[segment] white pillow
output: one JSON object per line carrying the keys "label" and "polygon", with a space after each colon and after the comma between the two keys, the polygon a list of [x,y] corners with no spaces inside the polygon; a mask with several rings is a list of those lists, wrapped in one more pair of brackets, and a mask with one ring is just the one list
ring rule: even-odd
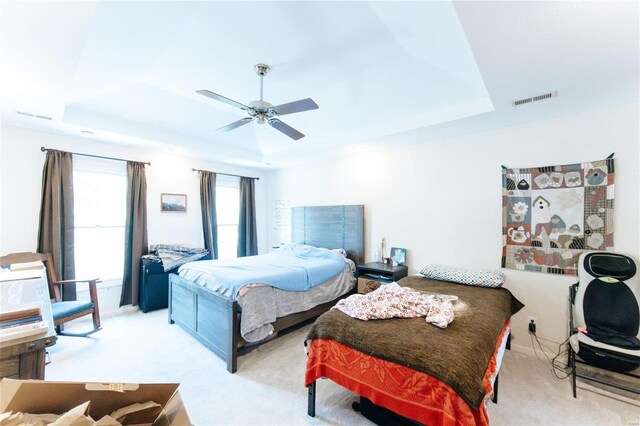
{"label": "white pillow", "polygon": [[486,269],[466,268],[433,264],[427,266],[420,271],[421,274],[428,278],[475,286],[490,287],[501,287],[506,279],[504,272]]}

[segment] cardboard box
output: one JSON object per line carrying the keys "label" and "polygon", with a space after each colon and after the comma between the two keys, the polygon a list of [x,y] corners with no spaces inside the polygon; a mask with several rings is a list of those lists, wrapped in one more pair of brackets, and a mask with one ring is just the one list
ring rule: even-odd
{"label": "cardboard box", "polygon": [[123,384],[101,383],[66,382],[3,379],[0,383],[0,412],[26,412],[36,414],[50,413],[61,414],[87,401],[91,401],[88,413],[95,421],[121,408],[135,403],[156,402],[163,407],[162,413],[147,413],[147,418],[135,418],[135,424],[146,424],[156,426],[175,426],[192,425],[177,389],[180,384]]}

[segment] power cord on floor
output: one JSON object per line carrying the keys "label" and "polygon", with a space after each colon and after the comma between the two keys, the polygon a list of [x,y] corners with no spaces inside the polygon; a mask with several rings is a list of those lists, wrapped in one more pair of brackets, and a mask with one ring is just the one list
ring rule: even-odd
{"label": "power cord on floor", "polygon": [[[558,360],[561,357],[568,356],[568,351],[565,346],[569,340],[569,337],[563,342],[558,344],[558,349],[555,351],[547,346],[543,345],[539,340],[544,340],[553,343],[558,343],[548,339],[540,338],[539,339],[535,332],[530,333],[532,346],[535,354],[538,359],[549,363],[548,368],[554,377],[559,380],[564,380],[572,375],[571,370],[567,371],[568,368],[565,364]],[[546,361],[538,356],[538,349],[536,349],[536,344],[546,359]],[[545,349],[553,354],[555,352],[554,358],[550,358]]]}

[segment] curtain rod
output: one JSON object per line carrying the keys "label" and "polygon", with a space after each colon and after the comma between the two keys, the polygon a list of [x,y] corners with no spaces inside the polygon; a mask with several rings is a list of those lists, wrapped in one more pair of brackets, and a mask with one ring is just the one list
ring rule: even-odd
{"label": "curtain rod", "polygon": [[236,177],[241,177],[257,180],[261,179],[258,177],[250,177],[233,174],[217,172],[213,172],[205,170],[203,170],[192,168],[192,171],[195,172],[206,172],[215,173],[221,175],[231,176]]}
{"label": "curtain rod", "polygon": [[[103,156],[88,154],[74,152],[70,152],[71,154],[78,155],[95,158],[105,159],[119,161],[123,161],[128,162],[132,160],[130,160],[123,159]],[[49,148],[41,147],[41,151],[43,152],[48,151],[53,149]],[[150,166],[152,162],[145,162],[133,161],[139,163],[146,164]]]}

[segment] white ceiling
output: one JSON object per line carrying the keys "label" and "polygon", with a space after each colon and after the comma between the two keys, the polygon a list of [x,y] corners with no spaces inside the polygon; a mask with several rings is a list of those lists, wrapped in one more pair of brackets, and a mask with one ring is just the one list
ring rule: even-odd
{"label": "white ceiling", "polygon": [[[96,139],[176,150],[223,162],[262,167],[286,166],[306,157],[368,143],[414,142],[577,112],[592,108],[638,100],[639,44],[639,11],[637,2],[157,2],[6,2],[1,2],[1,70],[2,119],[4,123],[79,135],[81,130],[92,130]],[[224,134],[214,130],[247,115],[243,111],[195,93],[198,89],[207,89],[245,104],[259,98],[259,80],[252,68],[261,61],[273,68],[264,81],[264,99],[275,105],[311,96],[321,108],[280,118],[307,136],[296,142],[270,127],[253,123]],[[512,100],[558,90],[558,98],[513,108]],[[20,111],[52,118],[48,120],[16,113]]]}

